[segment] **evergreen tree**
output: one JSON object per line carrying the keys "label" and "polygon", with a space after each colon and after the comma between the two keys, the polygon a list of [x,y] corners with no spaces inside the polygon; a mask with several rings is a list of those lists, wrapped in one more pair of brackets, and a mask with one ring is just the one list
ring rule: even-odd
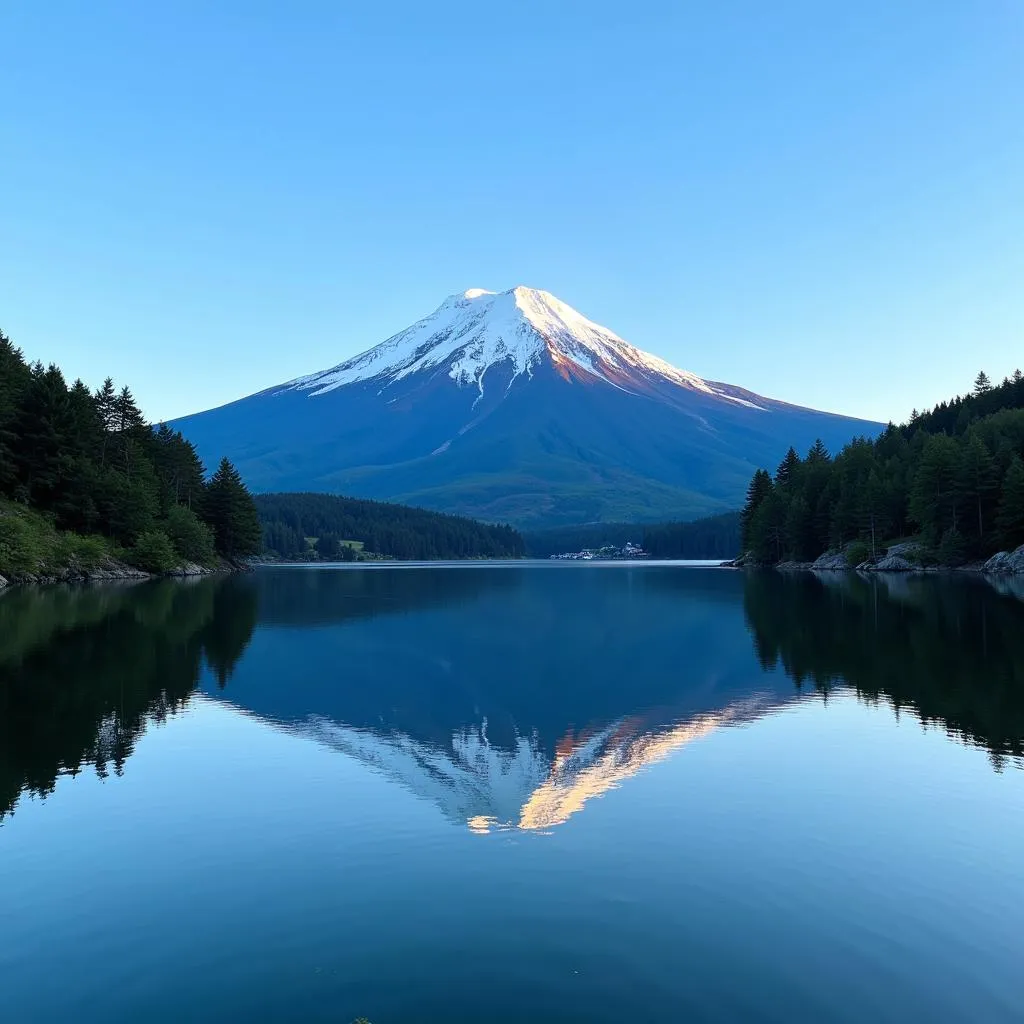
{"label": "evergreen tree", "polygon": [[778,467],[775,478],[776,485],[784,487],[788,485],[794,478],[800,466],[800,459],[792,445],[783,460]]}
{"label": "evergreen tree", "polygon": [[985,523],[993,495],[997,487],[997,480],[994,461],[986,445],[977,433],[972,432],[962,453],[960,464],[960,475],[959,486],[965,502],[976,514],[977,538],[982,541],[985,535]]}
{"label": "evergreen tree", "polygon": [[954,440],[943,434],[929,436],[926,441],[914,476],[909,499],[909,517],[920,526],[934,544],[938,541],[946,529],[957,529],[957,484],[960,473],[959,448]]}
{"label": "evergreen tree", "polygon": [[1003,480],[1002,493],[996,520],[1001,542],[1009,549],[1014,549],[1024,543],[1024,462],[1019,455],[1013,455]]}
{"label": "evergreen tree", "polygon": [[216,472],[207,485],[202,504],[201,517],[213,530],[217,551],[229,558],[246,557],[258,553],[262,543],[262,532],[256,506],[236,469],[227,458],[223,458]]}
{"label": "evergreen tree", "polygon": [[0,494],[9,492],[15,481],[16,467],[14,453],[18,443],[18,434],[15,428],[15,422],[22,397],[31,379],[30,371],[19,350],[15,348],[9,338],[0,331]]}
{"label": "evergreen tree", "polygon": [[830,453],[822,440],[818,438],[811,447],[808,453],[807,459],[808,463],[819,464],[830,462]]}
{"label": "evergreen tree", "polygon": [[764,562],[781,560],[785,552],[787,517],[787,506],[783,494],[769,481],[770,489],[758,505],[752,517],[749,532],[750,545],[757,559]]}
{"label": "evergreen tree", "polygon": [[974,395],[979,396],[991,391],[992,387],[990,379],[983,369],[978,374],[974,382]]}
{"label": "evergreen tree", "polygon": [[752,547],[752,541],[751,528],[755,514],[763,501],[772,491],[773,487],[772,480],[767,471],[760,469],[755,472],[748,489],[746,502],[741,514],[741,548],[745,552]]}

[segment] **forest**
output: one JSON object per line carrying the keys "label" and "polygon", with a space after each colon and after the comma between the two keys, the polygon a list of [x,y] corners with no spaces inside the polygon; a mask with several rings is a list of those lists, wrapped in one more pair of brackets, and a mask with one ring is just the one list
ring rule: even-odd
{"label": "forest", "polygon": [[0,331],[0,576],[14,577],[88,571],[116,560],[152,573],[167,572],[187,561],[210,567],[221,557],[234,559],[258,553],[261,542],[260,524],[252,498],[234,467],[225,458],[209,480],[193,446],[178,432],[148,424],[128,387],[116,388],[110,377],[94,392],[78,379],[69,386],[58,366],[29,365],[8,337]]}
{"label": "forest", "polygon": [[895,540],[914,539],[922,561],[954,567],[1024,544],[1024,378],[1019,370],[994,387],[984,372],[978,374],[972,392],[936,406],[931,412],[913,413],[907,424],[888,426],[876,440],[856,439],[833,456],[819,440],[802,459],[792,447],[773,475],[763,468],[753,476],[741,516],[742,548],[759,562],[810,561],[828,551],[845,551],[851,565],[879,556]]}
{"label": "forest", "polygon": [[509,526],[485,524],[471,519],[395,504],[316,493],[259,494],[255,500],[262,526],[264,551],[267,556],[291,560],[323,561],[356,560],[362,552],[403,560],[463,559],[468,558],[515,558],[524,555],[524,543],[519,533]]}
{"label": "forest", "polygon": [[670,559],[733,559],[740,551],[740,521],[738,512],[731,512],[687,522],[672,522],[647,524],[605,523],[558,527],[524,534],[527,554],[536,558],[547,558],[552,555],[607,546],[621,547],[627,542],[639,543],[652,557]]}

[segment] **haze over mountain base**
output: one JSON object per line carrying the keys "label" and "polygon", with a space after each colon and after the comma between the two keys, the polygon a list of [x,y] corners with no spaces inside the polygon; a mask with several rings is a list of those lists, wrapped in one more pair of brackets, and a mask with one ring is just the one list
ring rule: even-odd
{"label": "haze over mountain base", "polygon": [[340,365],[174,423],[201,452],[226,452],[255,491],[313,490],[395,501],[526,527],[605,521],[684,519],[739,507],[754,469],[778,463],[791,443],[805,450],[819,437],[835,450],[857,435],[875,436],[881,425],[777,402],[737,387],[705,380],[638,349],[543,291],[520,287],[499,294],[476,289],[449,297],[430,317]]}

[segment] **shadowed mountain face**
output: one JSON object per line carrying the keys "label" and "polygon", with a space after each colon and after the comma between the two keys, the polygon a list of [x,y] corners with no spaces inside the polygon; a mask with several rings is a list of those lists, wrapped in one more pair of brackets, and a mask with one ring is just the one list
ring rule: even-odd
{"label": "shadowed mountain face", "polygon": [[520,287],[500,294],[474,290],[450,297],[430,316],[383,343],[334,368],[175,422],[208,462],[226,452],[256,491],[312,490],[399,501],[526,527],[597,521],[637,521],[696,516],[739,506],[754,468],[778,463],[791,443],[804,451],[819,436],[834,450],[857,435],[875,435],[880,425],[792,406],[682,371],[636,348],[545,292]]}
{"label": "shadowed mountain face", "polygon": [[283,567],[240,577],[117,587],[14,589],[0,597],[0,816],[15,806],[21,792],[48,794],[58,776],[93,764],[99,772],[128,770],[133,747],[146,728],[185,706],[197,689],[262,721],[356,758],[477,832],[499,828],[548,829],[581,812],[589,801],[717,729],[747,724],[789,702],[845,685],[988,749],[997,767],[1024,754],[1024,661],[1017,640],[1024,630],[1024,594],[1000,591],[981,580],[758,574],[676,567],[545,566],[328,569]]}

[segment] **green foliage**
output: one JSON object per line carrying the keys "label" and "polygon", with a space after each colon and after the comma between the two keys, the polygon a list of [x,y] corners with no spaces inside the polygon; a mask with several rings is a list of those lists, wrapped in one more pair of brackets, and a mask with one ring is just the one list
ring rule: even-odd
{"label": "green foliage", "polygon": [[962,565],[966,560],[966,544],[964,538],[957,529],[950,527],[943,534],[937,549],[936,554],[939,564],[954,567]]}
{"label": "green foliage", "polygon": [[[235,471],[210,481],[216,492],[208,499],[203,467],[192,444],[163,424],[157,430],[147,424],[128,387],[117,388],[109,377],[94,394],[79,380],[69,386],[57,366],[29,365],[8,338],[0,332],[0,496],[47,516],[46,528],[23,520],[6,524],[0,543],[0,562],[13,572],[39,572],[99,564],[117,546],[134,547],[143,536],[162,530],[173,537],[180,558],[209,564],[214,558],[207,532],[195,521],[195,512],[212,525],[225,554],[249,554],[259,549],[260,528],[250,499]],[[62,535],[65,531],[102,537],[80,544]]]}
{"label": "green foliage", "polygon": [[756,513],[767,496],[772,493],[773,485],[771,477],[766,470],[757,470],[754,475],[748,489],[746,502],[741,513],[741,546],[744,552],[750,549],[754,546],[753,526]]}
{"label": "green foliage", "polygon": [[868,560],[871,556],[871,550],[866,542],[858,540],[851,543],[847,546],[845,554],[847,564],[851,567],[856,567]]}
{"label": "green foliage", "polygon": [[855,439],[833,458],[818,441],[801,461],[791,449],[772,480],[766,470],[758,470],[751,482],[742,516],[744,545],[762,561],[772,562],[787,558],[811,561],[827,550],[843,549],[852,542],[863,542],[872,557],[879,554],[883,537],[920,534],[926,562],[930,555],[943,564],[958,564],[1024,541],[1024,379],[1018,373],[998,386],[977,386],[972,394],[941,405],[929,414],[915,413],[904,427],[890,426],[877,440]]}
{"label": "green foliage", "polygon": [[202,502],[202,515],[213,531],[217,550],[228,557],[237,558],[257,554],[262,548],[262,531],[256,505],[237,471],[228,459],[224,458],[207,486]]}
{"label": "green foliage", "polygon": [[167,534],[157,529],[142,534],[128,553],[129,560],[132,565],[151,573],[165,573],[173,569],[179,560],[173,544]]}
{"label": "green foliage", "polygon": [[484,524],[470,519],[395,504],[321,494],[301,493],[258,495],[255,500],[263,530],[263,542],[266,550],[285,558],[307,558],[306,537],[318,537],[316,556],[325,559],[347,558],[340,539],[361,542],[368,552],[405,560],[520,557],[524,552],[523,538],[509,526]]}
{"label": "green foliage", "polygon": [[175,504],[168,511],[164,529],[180,559],[206,566],[212,565],[216,558],[213,531],[188,508]]}
{"label": "green foliage", "polygon": [[1010,462],[1003,480],[1002,491],[996,522],[1001,541],[1008,549],[1014,549],[1024,543],[1024,462],[1019,455],[1015,455]]}
{"label": "green foliage", "polygon": [[55,532],[40,517],[30,516],[18,507],[5,505],[0,508],[0,574],[8,578],[23,574],[36,573],[41,566]]}
{"label": "green foliage", "polygon": [[102,537],[82,536],[55,529],[52,520],[21,505],[0,500],[0,575],[9,579],[27,575],[59,576],[69,572],[88,571],[109,562],[113,555],[113,545]]}

